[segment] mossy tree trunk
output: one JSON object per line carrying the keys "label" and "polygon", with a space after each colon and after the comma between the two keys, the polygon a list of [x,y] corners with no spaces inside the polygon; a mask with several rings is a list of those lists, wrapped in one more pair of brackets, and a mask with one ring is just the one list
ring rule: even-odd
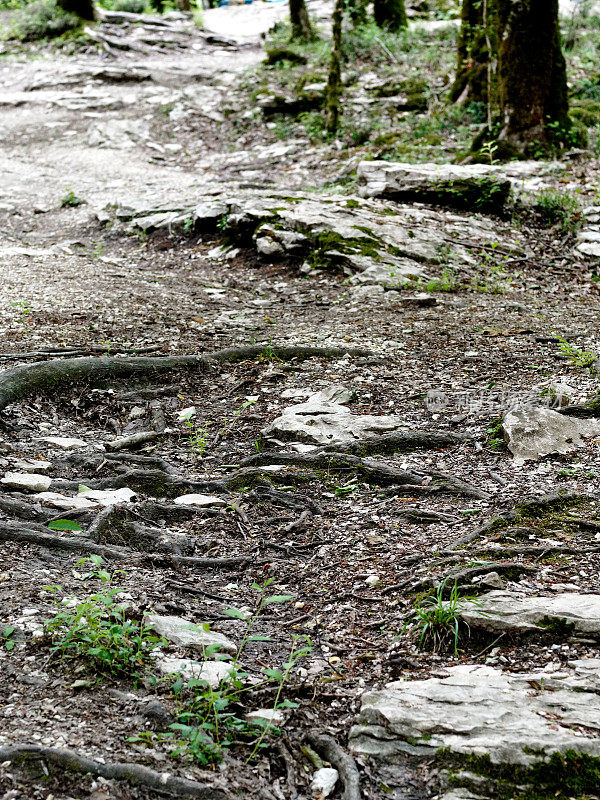
{"label": "mossy tree trunk", "polygon": [[332,20],[332,44],[326,96],[326,130],[331,135],[335,135],[338,129],[340,112],[340,100],[342,92],[341,67],[342,30],[345,0],[336,0]]}
{"label": "mossy tree trunk", "polygon": [[558,17],[558,0],[495,0],[498,18],[498,92],[501,111],[501,127],[497,141],[516,154],[521,154],[565,137],[569,130],[566,66],[561,47]]}
{"label": "mossy tree trunk", "polygon": [[313,38],[314,35],[305,2],[305,0],[289,0],[289,11],[291,27],[291,40],[296,40],[307,41]]}
{"label": "mossy tree trunk", "polygon": [[408,26],[408,22],[406,13],[404,0],[374,0],[374,18],[378,26],[386,28],[392,31],[398,31]]}
{"label": "mossy tree trunk", "polygon": [[60,7],[66,12],[76,14],[82,19],[91,21],[95,19],[94,7],[91,0],[59,0]]}
{"label": "mossy tree trunk", "polygon": [[452,102],[476,102],[488,105],[493,101],[495,80],[494,75],[495,60],[497,55],[497,45],[495,29],[495,15],[494,0],[463,0],[461,10],[461,25],[457,46],[457,71],[450,95]]}

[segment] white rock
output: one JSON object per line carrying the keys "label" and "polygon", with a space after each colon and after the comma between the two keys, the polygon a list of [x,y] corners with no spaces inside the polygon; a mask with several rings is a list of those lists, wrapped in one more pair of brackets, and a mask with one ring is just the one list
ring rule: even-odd
{"label": "white rock", "polygon": [[320,800],[329,796],[334,789],[339,778],[339,774],[337,770],[333,768],[321,768],[316,770],[311,781],[311,789],[312,797],[316,800]]}
{"label": "white rock", "polygon": [[50,487],[52,480],[49,476],[33,473],[26,473],[8,472],[0,481],[0,483],[6,487],[21,490],[36,492],[44,492]]}
{"label": "white rock", "polygon": [[494,633],[506,631],[521,633],[529,631],[543,629],[545,624],[554,622],[560,625],[573,626],[573,631],[581,634],[600,635],[600,594],[583,594],[576,592],[564,592],[548,596],[533,596],[529,597],[509,591],[492,591],[477,598],[477,601],[464,601],[461,605],[460,617],[471,627],[486,630]]}
{"label": "white rock", "polygon": [[201,494],[187,494],[178,497],[173,500],[174,503],[180,505],[190,505],[202,507],[223,507],[227,505],[226,501],[219,497]]}
{"label": "white rock", "polygon": [[283,724],[285,717],[283,712],[279,709],[267,708],[262,708],[257,710],[248,712],[243,716],[247,721],[252,722],[258,720],[262,720],[278,727]]}
{"label": "white rock", "polygon": [[207,661],[203,662],[185,659],[163,656],[157,660],[156,665],[159,671],[164,675],[181,675],[184,679],[189,680],[193,678],[204,680],[213,688],[217,688],[222,681],[227,680],[231,678],[232,665],[222,661]]}
{"label": "white rock", "polygon": [[582,437],[590,437],[600,434],[600,420],[588,420],[569,417],[547,408],[539,407],[530,407],[509,411],[504,415],[503,424],[504,437],[517,465],[522,464],[527,460],[534,460],[546,455],[556,453],[568,453],[585,444]]}
{"label": "white rock", "polygon": [[98,507],[98,503],[89,499],[80,496],[70,497],[54,492],[42,492],[33,496],[34,499],[46,505],[63,510],[69,510],[87,508],[94,508]]}
{"label": "white rock", "polygon": [[20,460],[14,463],[14,466],[17,471],[31,473],[46,473],[52,466],[51,462],[40,460]]}
{"label": "white rock", "polygon": [[479,582],[481,584],[488,587],[498,589],[504,589],[504,584],[501,577],[495,570],[480,577]]}
{"label": "white rock", "polygon": [[232,641],[222,634],[206,630],[204,626],[176,616],[163,616],[152,614],[147,614],[144,619],[146,625],[158,634],[177,646],[203,651],[207,646],[218,645],[220,651],[233,654],[237,653],[237,647]]}
{"label": "white rock", "polygon": [[293,440],[311,444],[327,444],[349,442],[363,436],[386,432],[397,429],[401,424],[401,417],[393,416],[353,415],[343,404],[349,402],[353,393],[341,385],[333,385],[309,397],[306,402],[289,407],[266,428],[262,432],[265,437],[285,441]]}
{"label": "white rock", "polygon": [[39,437],[38,440],[45,442],[61,449],[69,450],[72,449],[76,449],[88,446],[86,442],[80,439],[74,438],[54,436],[50,436],[48,437]]}
{"label": "white rock", "polygon": [[[583,691],[581,685],[568,687],[568,670],[563,670],[554,677],[548,673],[505,673],[493,667],[478,665],[462,665],[447,668],[444,675],[420,680],[395,681],[382,690],[364,694],[358,722],[350,731],[350,746],[355,753],[389,759],[402,752],[434,758],[439,748],[448,748],[451,754],[487,756],[492,763],[529,767],[556,752],[572,751],[600,758],[600,698],[595,689]],[[548,691],[537,689],[550,681],[552,685]]]}
{"label": "white rock", "polygon": [[370,586],[371,587],[375,587],[379,585],[381,581],[380,580],[379,576],[376,574],[372,574],[367,577],[365,581],[366,585]]}
{"label": "white rock", "polygon": [[125,487],[114,490],[87,490],[79,493],[79,497],[95,502],[97,505],[106,506],[130,502],[136,497],[136,492]]}

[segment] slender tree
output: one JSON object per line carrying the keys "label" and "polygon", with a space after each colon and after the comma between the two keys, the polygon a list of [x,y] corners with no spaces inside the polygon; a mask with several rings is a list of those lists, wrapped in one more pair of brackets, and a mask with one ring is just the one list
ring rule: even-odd
{"label": "slender tree", "polygon": [[305,2],[305,0],[289,0],[289,12],[291,27],[291,40],[309,41],[314,35]]}
{"label": "slender tree", "polygon": [[95,18],[94,8],[92,0],[59,0],[60,7],[66,12],[75,14],[85,20],[93,21]]}
{"label": "slender tree", "polygon": [[497,49],[494,0],[463,0],[461,8],[461,25],[457,45],[457,66],[455,78],[450,94],[452,102],[478,102],[490,106],[493,99],[495,79],[495,66]]}
{"label": "slender tree", "polygon": [[342,28],[345,0],[336,0],[332,18],[332,43],[328,79],[326,91],[326,128],[328,133],[333,135],[337,132],[340,113],[340,100],[342,92],[341,67]]}
{"label": "slender tree", "polygon": [[498,24],[498,92],[501,114],[498,141],[503,143],[507,151],[522,154],[531,149],[532,145],[543,145],[557,139],[563,139],[569,130],[566,66],[561,47],[558,14],[558,0],[495,0]]}
{"label": "slender tree", "polygon": [[395,32],[407,27],[408,21],[406,13],[404,0],[374,0],[374,18],[378,26],[383,27]]}

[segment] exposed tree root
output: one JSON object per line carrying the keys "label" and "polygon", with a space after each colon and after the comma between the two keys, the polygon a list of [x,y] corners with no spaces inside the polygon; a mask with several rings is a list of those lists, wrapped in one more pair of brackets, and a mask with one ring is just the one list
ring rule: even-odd
{"label": "exposed tree root", "polygon": [[286,347],[252,345],[234,348],[229,348],[207,354],[155,357],[109,357],[103,358],[95,357],[52,360],[14,367],[0,373],[0,412],[9,405],[36,392],[62,388],[67,383],[84,380],[91,384],[103,383],[107,380],[130,378],[150,379],[165,373],[182,369],[205,371],[213,364],[240,361],[262,357],[283,360],[299,359],[313,357],[336,357],[346,355],[364,356],[371,355],[370,351],[358,348],[291,346]]}
{"label": "exposed tree root", "polygon": [[110,560],[136,560],[143,563],[186,566],[201,569],[227,569],[241,567],[251,559],[247,557],[213,558],[207,558],[155,553],[144,553],[122,548],[95,543],[85,536],[66,536],[29,529],[16,528],[17,523],[0,522],[0,541],[8,541],[45,547],[51,549],[81,553],[85,555],[95,554]]}
{"label": "exposed tree root", "polygon": [[91,775],[109,780],[123,780],[155,791],[160,794],[176,797],[197,798],[201,800],[226,800],[230,796],[224,789],[184,778],[173,776],[167,773],[160,773],[141,765],[125,762],[103,763],[78,755],[71,750],[46,747],[35,745],[14,745],[0,747],[0,763],[9,762],[16,765],[35,767],[36,762],[41,762],[49,768],[55,767],[59,770]]}
{"label": "exposed tree root", "polygon": [[0,496],[0,511],[23,520],[38,522],[42,522],[47,518],[47,514],[44,513],[39,506],[35,506],[23,501],[10,497]]}
{"label": "exposed tree root", "polygon": [[111,489],[128,488],[136,492],[154,497],[173,497],[192,492],[206,492],[204,491],[227,493],[227,487],[224,481],[193,481],[158,470],[144,470],[132,469],[114,476],[100,479],[84,479],[80,481],[56,482],[52,484],[51,489],[77,490],[78,486],[82,483],[92,489],[106,490]]}
{"label": "exposed tree root", "polygon": [[[374,461],[363,459],[350,454],[331,452],[291,453],[266,452],[254,455],[243,460],[241,466],[263,466],[271,464],[296,465],[335,472],[355,472],[367,483],[378,486],[411,486],[411,492],[428,494],[434,491],[447,491],[451,493],[481,499],[487,499],[488,495],[475,487],[451,476],[436,472],[427,472],[419,473],[402,470]],[[427,483],[428,478],[433,478],[437,483],[432,486]]]}
{"label": "exposed tree root", "polygon": [[434,431],[397,431],[376,436],[367,437],[345,444],[330,445],[319,449],[319,452],[332,452],[364,456],[375,454],[392,454],[396,452],[409,452],[420,449],[434,449],[442,447],[455,445],[467,440],[464,436],[454,433]]}
{"label": "exposed tree root", "polygon": [[470,591],[479,589],[479,584],[471,582],[473,578],[494,571],[509,578],[515,577],[519,574],[531,574],[537,571],[536,567],[516,562],[505,561],[489,563],[483,565],[431,576],[410,585],[407,591],[414,593],[437,587],[445,582],[443,596],[449,596],[455,584],[459,586],[467,585]]}
{"label": "exposed tree root", "polygon": [[341,800],[361,800],[360,783],[360,778],[357,766],[353,758],[341,748],[331,736],[327,734],[311,732],[307,735],[306,739],[315,751],[334,766],[338,770],[344,789]]}

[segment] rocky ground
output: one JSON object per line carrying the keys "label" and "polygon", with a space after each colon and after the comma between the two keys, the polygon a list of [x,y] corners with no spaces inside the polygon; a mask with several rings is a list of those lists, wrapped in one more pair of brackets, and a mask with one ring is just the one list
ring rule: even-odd
{"label": "rocky ground", "polygon": [[[71,54],[46,48],[8,49],[0,63],[0,281],[0,468],[0,795],[4,800],[151,797],[362,798],[501,797],[598,796],[600,633],[600,534],[596,355],[598,347],[596,160],[583,152],[558,162],[446,170],[359,160],[331,143],[276,139],[245,85],[262,56],[254,31],[234,24],[226,37],[221,8],[210,32],[177,15],[144,22],[108,13]],[[581,224],[544,228],[531,208],[542,189],[553,188],[579,195]],[[268,27],[281,12],[260,9]],[[97,634],[109,614],[113,633]]]}

